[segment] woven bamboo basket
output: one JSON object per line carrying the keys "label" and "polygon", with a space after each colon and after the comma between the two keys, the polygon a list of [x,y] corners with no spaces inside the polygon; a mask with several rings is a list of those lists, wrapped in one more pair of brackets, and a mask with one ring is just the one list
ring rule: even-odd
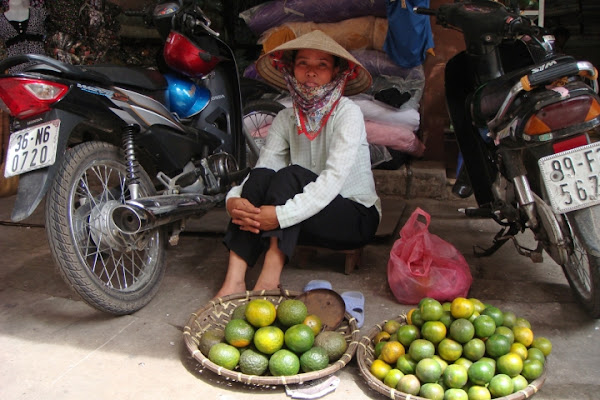
{"label": "woven bamboo basket", "polygon": [[270,291],[248,291],[244,293],[229,295],[211,301],[205,306],[191,315],[184,328],[183,334],[185,343],[193,358],[197,360],[202,366],[229,380],[241,382],[250,385],[280,385],[301,383],[329,376],[347,365],[355,354],[360,336],[356,321],[347,312],[341,324],[336,330],[344,335],[348,346],[342,357],[322,370],[288,376],[263,376],[243,374],[238,370],[230,370],[217,365],[209,360],[198,348],[200,337],[209,329],[224,329],[236,307],[255,299],[265,299],[270,301],[276,306],[286,299],[298,297],[301,293],[287,290],[274,290]]}
{"label": "woven bamboo basket", "polygon": [[[399,391],[386,385],[369,372],[371,365],[374,360],[374,352],[373,340],[378,333],[381,332],[386,321],[383,322],[373,327],[366,336],[363,336],[360,340],[356,356],[360,372],[366,380],[370,388],[392,399],[399,400],[427,400],[419,396],[410,395]],[[498,398],[494,400],[521,400],[526,399],[534,395],[542,386],[546,378],[546,369],[538,379],[533,381],[524,389],[511,395]],[[406,319],[403,315],[393,319],[395,319],[403,325],[406,324]]]}

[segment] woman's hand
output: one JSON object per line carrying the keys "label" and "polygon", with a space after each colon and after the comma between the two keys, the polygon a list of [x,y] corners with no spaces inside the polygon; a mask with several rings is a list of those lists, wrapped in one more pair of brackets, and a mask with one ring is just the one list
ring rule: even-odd
{"label": "woman's hand", "polygon": [[232,219],[232,223],[239,225],[241,230],[248,231],[256,234],[260,232],[260,223],[256,218],[262,210],[254,206],[245,198],[231,198],[227,200],[226,207],[228,212]]}
{"label": "woman's hand", "polygon": [[255,216],[255,220],[259,222],[259,227],[261,231],[267,231],[275,229],[279,227],[279,223],[276,215],[275,206],[270,205],[266,206],[261,206],[259,214]]}

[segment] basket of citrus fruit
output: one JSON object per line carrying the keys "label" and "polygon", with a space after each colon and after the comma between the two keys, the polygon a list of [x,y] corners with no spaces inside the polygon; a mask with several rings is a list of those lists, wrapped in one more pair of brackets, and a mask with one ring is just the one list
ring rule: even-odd
{"label": "basket of citrus fruit", "polygon": [[209,304],[191,315],[184,329],[184,341],[192,356],[204,367],[228,379],[252,385],[280,385],[306,382],[330,375],[342,368],[352,359],[358,345],[359,333],[355,320],[347,313],[339,326],[328,328],[321,323],[321,318],[315,314],[309,314],[306,305],[295,297],[301,294],[284,290],[238,293],[213,300]]}
{"label": "basket of citrus fruit", "polygon": [[467,299],[459,297],[450,302],[441,303],[433,298],[425,298],[405,315],[385,321],[374,327],[361,339],[357,354],[359,369],[371,388],[393,399],[476,400],[497,398],[505,400],[523,400],[535,394],[546,380],[545,362],[552,349],[550,341],[543,337],[534,336],[530,323],[525,319],[474,298]]}

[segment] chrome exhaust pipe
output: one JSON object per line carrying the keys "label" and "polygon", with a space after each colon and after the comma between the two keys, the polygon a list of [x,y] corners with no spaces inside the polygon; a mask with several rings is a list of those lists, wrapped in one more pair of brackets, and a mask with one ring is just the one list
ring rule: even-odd
{"label": "chrome exhaust pipe", "polygon": [[217,204],[225,199],[225,194],[220,194],[213,196],[209,196],[189,193],[191,194],[165,195],[145,197],[127,201],[124,205],[117,206],[113,209],[111,217],[115,225],[119,231],[125,234],[135,234],[167,224],[194,215],[201,216]]}

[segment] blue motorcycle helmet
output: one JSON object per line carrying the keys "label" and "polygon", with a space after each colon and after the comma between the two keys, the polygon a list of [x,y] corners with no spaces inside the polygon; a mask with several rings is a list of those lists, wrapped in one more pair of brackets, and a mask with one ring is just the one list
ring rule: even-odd
{"label": "blue motorcycle helmet", "polygon": [[177,114],[181,118],[189,118],[199,113],[207,106],[210,101],[210,90],[199,86],[189,79],[171,74],[164,74],[168,84],[168,94],[170,111]]}

